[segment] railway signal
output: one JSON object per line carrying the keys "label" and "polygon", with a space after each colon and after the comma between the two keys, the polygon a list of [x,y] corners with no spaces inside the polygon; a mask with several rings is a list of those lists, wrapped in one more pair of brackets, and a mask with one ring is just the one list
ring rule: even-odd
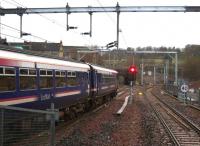
{"label": "railway signal", "polygon": [[130,74],[136,74],[137,72],[137,67],[135,65],[131,65],[128,70]]}
{"label": "railway signal", "polygon": [[129,104],[132,104],[133,96],[133,85],[136,79],[136,75],[138,71],[136,66],[135,65],[131,65],[128,69],[128,77],[130,81],[130,93]]}
{"label": "railway signal", "polygon": [[136,66],[134,65],[132,65],[128,68],[129,78],[131,81],[135,81],[136,79],[136,75],[138,71]]}

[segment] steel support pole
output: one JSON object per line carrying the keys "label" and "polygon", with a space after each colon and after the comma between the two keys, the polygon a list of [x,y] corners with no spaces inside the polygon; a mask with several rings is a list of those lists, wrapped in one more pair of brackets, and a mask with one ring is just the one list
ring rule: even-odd
{"label": "steel support pole", "polygon": [[168,84],[168,76],[169,64],[169,60],[167,60],[166,63],[166,84]]}
{"label": "steel support pole", "polygon": [[20,35],[21,39],[23,35],[22,28],[22,15],[20,15]]}
{"label": "steel support pole", "polygon": [[166,83],[166,70],[165,65],[163,69],[164,71],[164,76],[163,74],[164,78],[163,76],[164,82],[165,85]]}
{"label": "steel support pole", "polygon": [[116,45],[118,51],[119,48],[119,21],[120,9],[119,11],[120,7],[118,3],[117,4],[116,8],[117,12],[117,44]]}
{"label": "steel support pole", "polygon": [[117,41],[116,45],[117,51],[117,59],[115,60],[119,61],[119,53],[118,55],[119,51],[118,53],[119,47],[119,19],[120,11],[120,7],[118,3],[117,4],[116,8],[117,14],[117,39],[116,37]]}
{"label": "steel support pole", "polygon": [[111,61],[110,58],[111,60],[110,55],[110,49],[109,51],[109,68],[111,68]]}
{"label": "steel support pole", "polygon": [[89,12],[90,18],[90,37],[92,37],[92,12]]}
{"label": "steel support pole", "polygon": [[178,82],[178,54],[176,52],[175,57],[175,84],[173,85],[177,86]]}
{"label": "steel support pole", "polygon": [[130,93],[129,104],[132,104],[133,98],[133,81],[131,81],[130,84]]}
{"label": "steel support pole", "polygon": [[154,65],[154,86],[156,83],[156,67]]}
{"label": "steel support pole", "polygon": [[70,15],[69,10],[69,6],[67,2],[66,9],[66,20],[67,32],[69,30],[68,17],[69,13]]}
{"label": "steel support pole", "polygon": [[67,13],[66,16],[66,20],[67,32],[69,30],[68,17],[69,13]]}
{"label": "steel support pole", "polygon": [[142,58],[141,71],[141,85],[143,85],[143,71],[144,73],[143,69],[144,65],[143,67],[143,58]]}

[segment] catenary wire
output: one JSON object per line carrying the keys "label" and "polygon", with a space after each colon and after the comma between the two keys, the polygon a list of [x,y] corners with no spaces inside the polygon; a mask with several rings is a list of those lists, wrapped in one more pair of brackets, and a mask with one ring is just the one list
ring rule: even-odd
{"label": "catenary wire", "polygon": [[[18,32],[20,32],[20,30],[11,26],[1,23],[0,24],[2,25],[9,28]],[[29,35],[42,40],[47,41],[47,40],[38,36],[31,34],[27,34]],[[27,32],[22,32],[25,33]],[[48,42],[50,42],[49,40]],[[52,43],[53,43],[53,42],[52,41]]]}
{"label": "catenary wire", "polygon": [[0,33],[2,35],[10,37],[21,40],[28,41],[28,40],[14,36],[8,34]]}

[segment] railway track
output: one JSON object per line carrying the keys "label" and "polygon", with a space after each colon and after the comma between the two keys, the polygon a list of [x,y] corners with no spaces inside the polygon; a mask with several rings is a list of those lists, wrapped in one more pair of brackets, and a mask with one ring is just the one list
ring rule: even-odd
{"label": "railway track", "polygon": [[189,120],[181,114],[171,107],[164,102],[162,101],[150,92],[151,89],[146,92],[147,98],[150,104],[158,118],[161,122],[168,134],[174,145],[181,146],[200,146],[200,129]]}

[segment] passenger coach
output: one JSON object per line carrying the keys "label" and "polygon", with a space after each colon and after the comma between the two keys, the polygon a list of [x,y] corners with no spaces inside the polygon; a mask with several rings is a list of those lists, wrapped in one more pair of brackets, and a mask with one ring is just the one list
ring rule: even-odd
{"label": "passenger coach", "polygon": [[105,100],[110,96],[115,96],[117,91],[117,82],[116,80],[117,72],[113,70],[101,67],[94,65],[77,62],[69,61],[38,56],[35,56],[30,54],[21,53],[12,50],[16,49],[0,46],[0,105],[6,105],[22,107],[36,109],[46,109],[50,108],[51,103],[54,103],[56,109],[65,109],[71,107],[82,108],[86,108],[86,104],[90,106],[100,101]]}
{"label": "passenger coach", "polygon": [[89,73],[89,66],[85,64],[81,63],[72,62],[55,59],[41,57],[13,52],[5,50],[0,50],[0,105],[13,105],[23,107],[34,108],[45,109],[50,107],[50,103],[55,103],[55,108],[60,108],[68,106],[74,104],[78,101],[80,101],[89,95],[89,83],[88,79]]}

